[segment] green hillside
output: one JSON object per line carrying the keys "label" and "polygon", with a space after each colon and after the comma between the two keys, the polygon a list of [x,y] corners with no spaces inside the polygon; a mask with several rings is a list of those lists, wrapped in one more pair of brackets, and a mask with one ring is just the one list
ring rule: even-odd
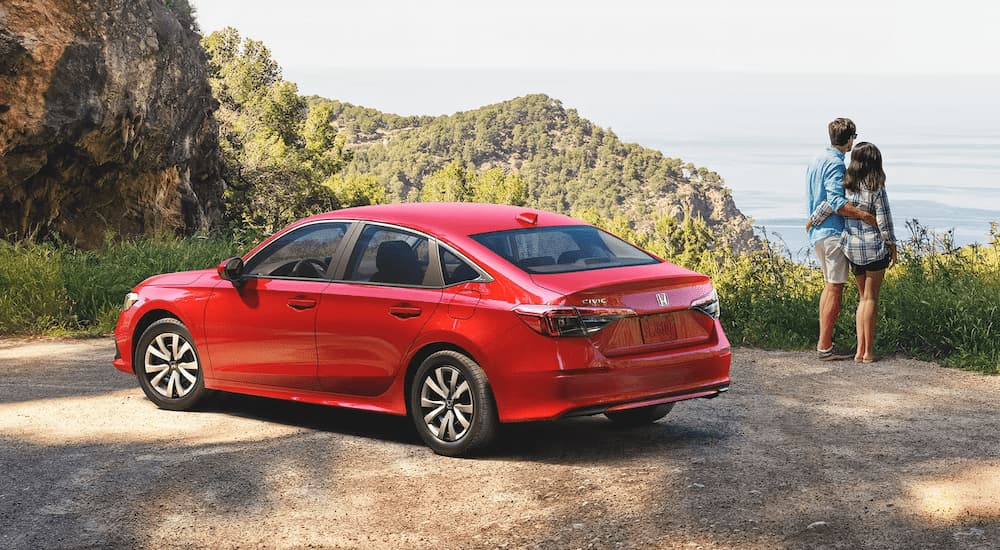
{"label": "green hillside", "polygon": [[206,36],[202,42],[208,56],[209,80],[219,105],[216,113],[227,188],[224,202],[229,227],[269,233],[304,215],[355,205],[387,202],[455,200],[523,204],[573,215],[598,224],[665,256],[685,249],[677,235],[684,223],[702,233],[701,250],[722,247],[740,251],[758,248],[749,221],[739,212],[718,174],[635,144],[625,144],[615,134],[580,117],[576,111],[545,95],[531,95],[447,116],[400,116],[324,98],[299,96],[296,84],[282,79],[280,68],[264,45],[229,28]]}
{"label": "green hillside", "polygon": [[425,179],[455,160],[472,173],[495,169],[519,175],[527,185],[529,205],[560,212],[607,219],[620,217],[642,233],[650,233],[656,220],[667,215],[679,221],[689,214],[702,218],[724,243],[743,250],[754,244],[749,221],[738,211],[720,177],[715,173],[636,144],[623,143],[614,133],[591,123],[557,100],[538,93],[448,116],[430,117],[403,117],[316,96],[306,98],[309,109],[329,109],[333,126],[344,139],[351,158],[343,169],[347,176],[372,175],[387,191],[386,201],[419,201]]}

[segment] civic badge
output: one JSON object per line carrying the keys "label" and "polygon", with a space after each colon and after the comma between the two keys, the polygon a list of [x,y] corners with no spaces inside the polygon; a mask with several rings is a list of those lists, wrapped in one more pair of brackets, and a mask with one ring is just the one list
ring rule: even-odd
{"label": "civic badge", "polygon": [[668,294],[664,292],[665,293],[657,293],[656,298],[658,305],[662,307],[665,307],[669,305],[669,301]]}

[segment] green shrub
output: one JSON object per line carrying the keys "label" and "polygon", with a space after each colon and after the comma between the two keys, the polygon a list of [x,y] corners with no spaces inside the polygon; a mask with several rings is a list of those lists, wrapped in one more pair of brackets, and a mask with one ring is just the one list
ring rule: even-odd
{"label": "green shrub", "polygon": [[234,241],[197,238],[145,240],[112,244],[100,252],[68,250],[63,253],[62,278],[77,318],[96,325],[97,331],[106,332],[112,330],[124,297],[136,284],[153,275],[170,272],[203,269],[213,267],[224,258],[241,253]]}
{"label": "green shrub", "polygon": [[[880,294],[875,345],[876,353],[897,353],[938,361],[945,365],[1000,374],[1000,240],[985,246],[952,247],[947,239],[927,239],[925,230],[915,225],[914,236],[902,246],[899,263],[888,270]],[[686,265],[711,276],[722,300],[724,326],[732,343],[769,348],[810,348],[815,345],[818,332],[818,305],[823,283],[819,270],[797,263],[769,248],[737,257],[725,251],[706,252],[699,261]],[[856,346],[855,317],[858,295],[853,282],[849,282],[835,329],[835,342],[849,350]]]}
{"label": "green shrub", "polygon": [[716,263],[701,262],[700,271],[710,275],[720,295],[724,314],[723,323],[731,342],[735,344],[770,348],[799,349],[814,345],[818,328],[817,313],[819,295],[823,287],[823,281],[819,273],[767,249],[738,256],[723,255]]}
{"label": "green shrub", "polygon": [[243,252],[241,245],[233,240],[190,238],[186,239],[157,239],[132,242],[111,243],[102,251],[85,251],[59,244],[10,244],[0,241],[0,334],[36,334],[66,330],[90,333],[106,333],[112,331],[125,294],[141,281],[155,274],[213,267],[222,259]]}
{"label": "green shrub", "polygon": [[35,245],[11,244],[0,240],[0,334],[25,333],[32,334],[70,325],[75,322],[71,312],[71,302],[61,279],[61,250],[54,245]]}
{"label": "green shrub", "polygon": [[944,364],[988,372],[1000,372],[1000,246],[980,247],[976,246],[921,255],[907,254],[899,265],[889,270],[880,299],[880,315],[875,343],[877,348],[940,360]]}

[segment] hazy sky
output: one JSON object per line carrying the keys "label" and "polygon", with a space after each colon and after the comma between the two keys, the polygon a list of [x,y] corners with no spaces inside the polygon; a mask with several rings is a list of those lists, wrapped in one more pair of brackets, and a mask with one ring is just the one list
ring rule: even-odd
{"label": "hazy sky", "polygon": [[848,0],[822,3],[808,0],[695,0],[650,2],[622,1],[507,0],[495,2],[442,0],[327,2],[296,0],[194,0],[198,20],[204,34],[229,26],[268,45],[286,78],[298,84],[300,93],[321,95],[400,114],[448,114],[531,93],[546,93],[631,141],[673,135],[690,137],[824,135],[815,129],[834,116],[857,116],[870,129],[941,132],[947,126],[1000,128],[995,98],[1000,82],[1000,34],[993,29],[1000,19],[1000,2],[957,0],[932,3],[921,0]]}
{"label": "hazy sky", "polygon": [[474,67],[665,71],[903,74],[999,74],[1000,33],[995,30],[1000,17],[1000,2],[964,0],[930,2],[922,0],[853,0],[819,2],[804,0],[689,0],[677,1],[507,0],[490,2],[455,0],[325,2],[297,0],[192,0],[202,30],[206,33],[228,26],[237,27],[243,35],[265,41],[282,67],[424,67],[447,68]]}

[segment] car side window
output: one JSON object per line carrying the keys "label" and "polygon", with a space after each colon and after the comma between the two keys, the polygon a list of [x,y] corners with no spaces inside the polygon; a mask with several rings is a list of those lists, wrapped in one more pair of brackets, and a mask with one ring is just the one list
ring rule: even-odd
{"label": "car side window", "polygon": [[268,277],[280,277],[314,279],[326,279],[328,269],[334,261],[337,250],[350,226],[344,221],[312,224],[291,231],[270,244],[266,248],[255,255],[248,262],[244,272],[249,276]]}
{"label": "car side window", "polygon": [[369,224],[362,232],[356,244],[345,276],[346,280],[378,283],[408,285],[423,285],[429,261],[428,252],[428,239],[422,236],[401,230]]}
{"label": "car side window", "polygon": [[450,285],[477,279],[481,276],[475,269],[466,262],[450,251],[440,246],[439,247],[439,252],[443,277],[446,285]]}

